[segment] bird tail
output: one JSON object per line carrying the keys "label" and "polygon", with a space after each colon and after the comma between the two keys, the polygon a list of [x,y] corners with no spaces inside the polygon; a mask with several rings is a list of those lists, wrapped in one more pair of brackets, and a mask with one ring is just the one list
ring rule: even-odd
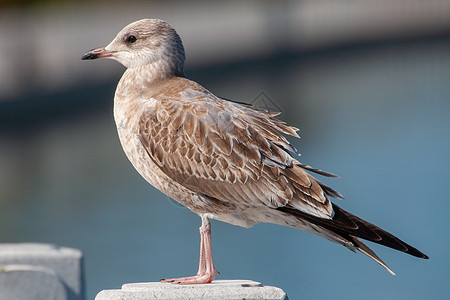
{"label": "bird tail", "polygon": [[366,245],[360,240],[356,237],[351,236],[351,241],[357,249],[358,250],[375,261],[383,267],[392,275],[396,275],[375,253],[374,251],[373,251]]}
{"label": "bird tail", "polygon": [[323,223],[324,227],[345,237],[350,236],[357,237],[371,241],[420,258],[428,259],[428,256],[412,246],[406,243],[390,233],[373,224],[358,217],[342,209],[338,205],[333,204],[334,215],[333,219]]}
{"label": "bird tail", "polygon": [[[321,228],[326,232],[330,232],[338,236],[344,241],[348,241],[358,250],[374,260],[389,271],[392,274],[394,274],[380,258],[367,246],[357,238],[368,240],[423,259],[428,259],[428,256],[417,249],[408,244],[386,231],[377,226],[358,217],[340,208],[340,207],[332,203],[333,207],[334,215],[332,219],[325,219],[308,214],[294,208],[286,207],[277,209],[295,216],[301,220],[305,220]],[[347,243],[341,243],[345,246],[352,249]]]}

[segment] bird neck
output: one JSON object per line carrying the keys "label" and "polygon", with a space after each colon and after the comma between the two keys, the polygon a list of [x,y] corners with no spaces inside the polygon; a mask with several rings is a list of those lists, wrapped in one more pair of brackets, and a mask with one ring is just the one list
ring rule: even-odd
{"label": "bird neck", "polygon": [[120,80],[116,90],[116,98],[126,98],[126,95],[142,95],[147,94],[152,85],[162,80],[175,76],[184,77],[184,73],[182,69],[169,62],[158,61],[143,66],[127,69]]}

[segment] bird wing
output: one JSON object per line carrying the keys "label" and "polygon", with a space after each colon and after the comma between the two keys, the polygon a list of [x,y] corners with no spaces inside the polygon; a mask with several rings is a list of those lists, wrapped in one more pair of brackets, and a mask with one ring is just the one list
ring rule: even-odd
{"label": "bird wing", "polygon": [[286,125],[281,121],[273,117],[277,114],[256,110],[250,106],[219,99],[207,91],[196,91],[184,99],[178,97],[158,96],[140,117],[139,130],[140,139],[149,156],[165,174],[178,183],[198,193],[223,201],[244,203],[254,206],[265,206],[273,208],[283,207],[287,205],[321,218],[332,219],[333,211],[331,203],[321,184],[303,169],[304,166],[289,155],[288,151],[295,151],[282,133],[298,137],[295,128]]}

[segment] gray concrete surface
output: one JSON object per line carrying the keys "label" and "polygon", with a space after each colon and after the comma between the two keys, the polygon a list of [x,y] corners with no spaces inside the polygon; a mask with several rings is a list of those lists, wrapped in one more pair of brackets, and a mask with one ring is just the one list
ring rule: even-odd
{"label": "gray concrete surface", "polygon": [[79,250],[47,244],[21,243],[19,244],[0,244],[0,299],[17,300],[31,299],[36,300],[84,300],[84,292],[82,254]]}
{"label": "gray concrete surface", "polygon": [[136,283],[124,284],[121,290],[103,290],[96,296],[95,300],[143,300],[160,299],[167,300],[196,299],[200,300],[207,299],[215,300],[224,299],[230,300],[239,299],[255,300],[259,299],[272,300],[284,300],[288,299],[287,295],[282,289],[275,287],[262,285],[261,283],[249,280],[216,280],[209,284],[193,285],[177,285],[166,283],[153,282],[143,283]]}

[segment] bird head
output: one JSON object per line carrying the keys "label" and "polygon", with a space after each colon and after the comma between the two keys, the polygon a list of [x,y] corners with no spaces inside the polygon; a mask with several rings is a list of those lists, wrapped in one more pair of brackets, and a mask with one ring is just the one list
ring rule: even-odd
{"label": "bird head", "polygon": [[102,58],[107,58],[115,60],[128,68],[135,68],[147,65],[153,65],[166,69],[166,71],[174,75],[182,75],[184,66],[185,55],[183,46],[180,38],[172,26],[162,20],[156,19],[144,19],[132,23],[123,28],[117,35],[110,44],[105,47],[96,48],[86,53],[81,59],[84,60]]}

